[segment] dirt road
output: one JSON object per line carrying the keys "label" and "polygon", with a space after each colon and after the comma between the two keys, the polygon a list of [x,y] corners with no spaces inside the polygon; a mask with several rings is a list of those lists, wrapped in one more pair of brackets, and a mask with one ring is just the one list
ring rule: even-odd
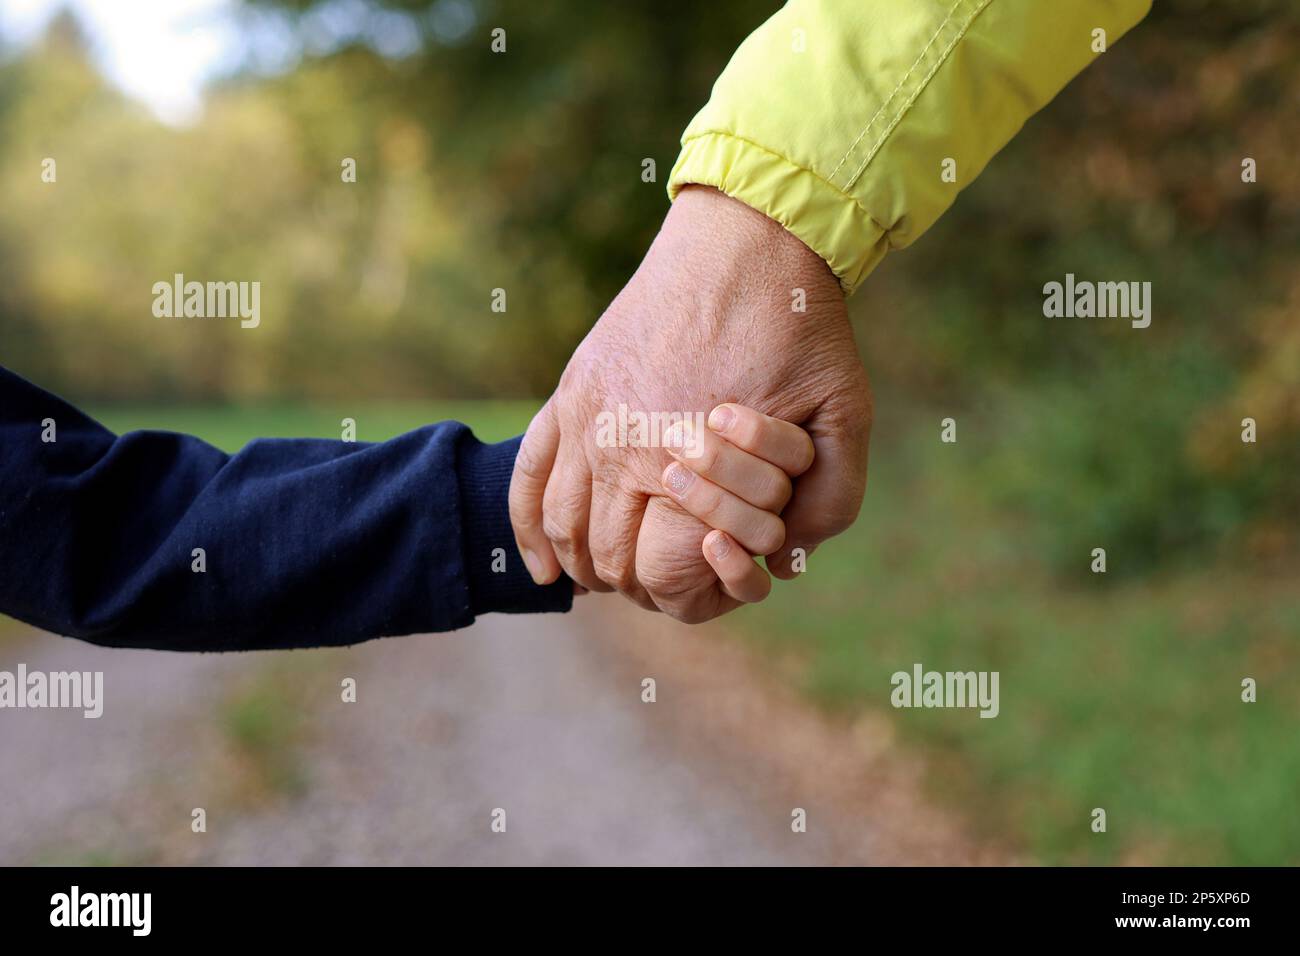
{"label": "dirt road", "polygon": [[[466,632],[374,642],[341,650],[227,655],[110,651],[43,635],[0,645],[0,668],[104,670],[106,709],[98,721],[64,710],[0,710],[0,863],[380,864],[685,864],[960,863],[993,858],[920,796],[920,765],[893,745],[888,720],[866,716],[849,725],[829,721],[785,690],[733,638],[714,630],[687,629],[604,599],[589,598],[573,616],[487,617]],[[342,701],[341,681],[356,679],[356,702]],[[807,832],[791,831],[794,808],[806,811]],[[206,813],[206,833],[191,830],[195,807]],[[642,701],[644,678],[654,678],[656,702]],[[504,811],[504,833],[491,827],[497,810]]]}

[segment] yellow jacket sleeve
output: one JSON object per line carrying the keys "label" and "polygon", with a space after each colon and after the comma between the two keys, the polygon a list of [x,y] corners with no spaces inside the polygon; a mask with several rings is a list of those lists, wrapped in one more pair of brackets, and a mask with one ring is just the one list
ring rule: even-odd
{"label": "yellow jacket sleeve", "polygon": [[1152,0],[792,0],[745,40],[713,88],[711,99],[689,124],[668,185],[670,198],[691,182],[713,186],[777,220],[826,260],[847,292],[853,292],[890,248],[904,248],[931,226],[1004,144],[1075,75],[1148,12]]}

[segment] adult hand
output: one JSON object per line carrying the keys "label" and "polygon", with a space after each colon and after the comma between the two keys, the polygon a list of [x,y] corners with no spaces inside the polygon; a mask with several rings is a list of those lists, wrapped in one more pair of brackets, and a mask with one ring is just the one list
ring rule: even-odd
{"label": "adult hand", "polygon": [[[510,511],[517,542],[535,581],[548,584],[564,570],[580,585],[597,592],[615,589],[645,607],[658,608],[685,622],[703,622],[739,604],[722,590],[700,547],[709,529],[667,497],[660,476],[671,458],[663,448],[598,446],[599,413],[617,414],[620,404],[645,413],[706,413],[720,402],[736,402],[805,427],[815,441],[814,466],[795,481],[794,494],[784,512],[786,538],[757,543],[773,575],[790,579],[793,548],[811,549],[855,521],[865,488],[871,413],[870,389],[856,350],[840,286],[824,261],[776,222],[715,190],[690,186],[680,193],[640,268],[573,354],[555,393],[531,423],[517,459],[510,492]],[[806,311],[794,309],[801,297]]]}

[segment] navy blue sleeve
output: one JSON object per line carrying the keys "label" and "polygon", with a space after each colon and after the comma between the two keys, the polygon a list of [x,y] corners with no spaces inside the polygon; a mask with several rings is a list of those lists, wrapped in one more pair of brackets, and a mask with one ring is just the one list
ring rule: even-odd
{"label": "navy blue sleeve", "polygon": [[0,612],[44,629],[104,645],[194,651],[343,645],[381,636],[448,630],[469,625],[482,612],[568,611],[572,585],[566,577],[546,588],[533,584],[515,547],[507,510],[507,492],[519,439],[486,446],[462,424],[444,421],[378,444],[309,439],[258,439],[232,456],[188,435],[151,430],[117,436],[64,401],[0,367]]}

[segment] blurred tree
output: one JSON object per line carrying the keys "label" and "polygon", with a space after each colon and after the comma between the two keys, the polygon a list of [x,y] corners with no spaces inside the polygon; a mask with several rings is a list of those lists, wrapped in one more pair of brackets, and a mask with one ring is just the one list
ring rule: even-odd
{"label": "blurred tree", "polygon": [[[184,130],[162,126],[99,78],[74,19],[62,14],[39,43],[0,58],[0,340],[6,364],[76,398],[223,400],[546,395],[575,345],[636,267],[666,208],[664,186],[682,130],[738,43],[776,4],[474,0],[245,0],[247,64],[212,89],[202,119]],[[1300,10],[1289,0],[1162,0],[1152,15],[1041,113],[914,249],[890,256],[855,301],[872,375],[898,395],[981,411],[1007,440],[988,457],[990,486],[1037,518],[1062,566],[1071,567],[1078,537],[1103,537],[1149,558],[1146,567],[1217,538],[1275,551],[1295,546],[1300,499],[1294,476],[1300,440],[1295,276],[1300,255],[1300,181],[1288,171],[1300,148]],[[1043,319],[1041,287],[1064,274],[1154,283],[1153,326]],[[151,286],[180,272],[193,279],[261,281],[263,324],[253,331],[219,320],[155,319]],[[1262,439],[1245,457],[1233,445],[1243,416],[1258,418]],[[1026,446],[1052,465],[1051,482],[1015,456]],[[40,182],[40,161],[58,160],[58,184]],[[490,309],[495,288],[507,290],[507,312]],[[492,52],[492,30],[505,28],[506,53]],[[1257,181],[1241,181],[1244,157],[1257,162]],[[356,183],[343,182],[341,163],[356,160]]]}

